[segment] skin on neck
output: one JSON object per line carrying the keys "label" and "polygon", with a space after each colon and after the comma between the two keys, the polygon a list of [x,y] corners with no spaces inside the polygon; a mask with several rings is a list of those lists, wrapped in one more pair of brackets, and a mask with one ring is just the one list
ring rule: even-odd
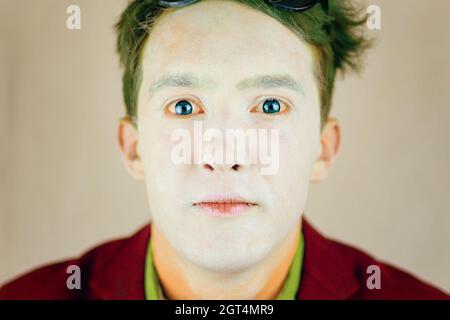
{"label": "skin on neck", "polygon": [[279,243],[269,255],[258,264],[241,272],[225,273],[206,270],[192,264],[177,253],[154,223],[151,224],[152,248],[154,264],[161,285],[168,299],[174,300],[207,299],[240,300],[244,299],[265,300],[271,300],[276,298],[281,290],[295,254],[300,235],[301,225],[300,220],[289,232],[287,236]]}

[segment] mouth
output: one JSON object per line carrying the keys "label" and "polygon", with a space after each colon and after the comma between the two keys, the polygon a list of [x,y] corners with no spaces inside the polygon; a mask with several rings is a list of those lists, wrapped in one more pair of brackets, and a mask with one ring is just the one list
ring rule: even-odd
{"label": "mouth", "polygon": [[230,217],[234,217],[240,215],[258,205],[255,203],[239,197],[214,196],[199,202],[192,203],[194,207],[200,210],[201,213],[209,216]]}

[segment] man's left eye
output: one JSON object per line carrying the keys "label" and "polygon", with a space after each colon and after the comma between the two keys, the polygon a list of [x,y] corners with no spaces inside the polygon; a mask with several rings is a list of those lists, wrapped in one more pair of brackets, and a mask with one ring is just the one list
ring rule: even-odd
{"label": "man's left eye", "polygon": [[267,114],[274,114],[283,113],[287,108],[286,104],[278,99],[272,98],[271,99],[267,99],[263,101],[257,105],[253,108],[252,108],[251,112],[261,112]]}

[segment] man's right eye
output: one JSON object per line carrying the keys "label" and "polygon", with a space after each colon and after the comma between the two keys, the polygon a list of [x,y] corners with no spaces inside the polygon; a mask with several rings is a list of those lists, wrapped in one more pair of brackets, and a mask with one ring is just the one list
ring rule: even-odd
{"label": "man's right eye", "polygon": [[183,99],[184,100],[180,100],[176,101],[169,105],[168,110],[171,113],[177,116],[190,116],[198,114],[204,113],[202,109],[195,104],[187,100]]}

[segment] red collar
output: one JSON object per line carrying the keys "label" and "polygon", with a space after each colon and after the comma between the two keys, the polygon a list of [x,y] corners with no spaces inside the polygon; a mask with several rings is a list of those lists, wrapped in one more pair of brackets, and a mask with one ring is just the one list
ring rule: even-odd
{"label": "red collar", "polygon": [[[351,255],[346,254],[343,245],[327,239],[318,233],[306,220],[302,218],[302,229],[305,241],[305,248],[302,274],[298,296],[299,299],[347,299],[356,292],[360,286],[355,273],[355,258]],[[150,234],[150,225],[147,225],[130,238],[118,241],[112,255],[107,252],[100,252],[90,265],[90,299],[144,299],[144,270],[146,251]],[[106,258],[102,258],[103,253]]]}

